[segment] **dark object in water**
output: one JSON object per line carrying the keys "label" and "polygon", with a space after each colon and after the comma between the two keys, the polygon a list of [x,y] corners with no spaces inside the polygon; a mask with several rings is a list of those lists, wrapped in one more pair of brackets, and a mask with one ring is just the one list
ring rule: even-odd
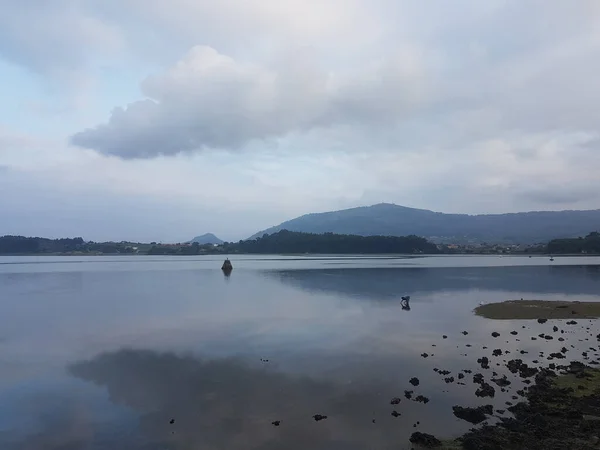
{"label": "dark object in water", "polygon": [[230,272],[234,269],[233,268],[232,264],[228,258],[224,261],[224,262],[221,268],[223,272],[228,273],[232,273]]}
{"label": "dark object in water", "polygon": [[272,426],[273,425],[277,427],[280,425],[281,421],[280,420],[276,420],[272,422]]}
{"label": "dark object in water", "polygon": [[409,380],[409,382],[414,386],[418,386],[419,384],[419,379],[415,377],[414,377]]}
{"label": "dark object in water", "polygon": [[398,413],[395,409],[394,412],[393,410],[391,414],[393,417],[397,417],[396,418],[400,416],[402,414]]}
{"label": "dark object in water", "polygon": [[394,397],[390,402],[390,404],[395,405],[399,404],[401,401],[401,399],[397,397]]}
{"label": "dark object in water", "polygon": [[174,424],[175,422],[174,418],[173,420],[172,418],[169,422],[170,424]]}
{"label": "dark object in water", "polygon": [[327,419],[327,417],[326,415],[316,414],[312,416],[315,421],[320,421],[326,419]]}
{"label": "dark object in water", "polygon": [[473,424],[477,424],[482,422],[487,419],[486,415],[490,415],[493,414],[493,406],[491,405],[480,406],[475,408],[467,407],[461,407],[456,405],[452,408],[455,416],[459,418],[469,422]]}
{"label": "dark object in water", "polygon": [[403,310],[410,310],[410,304],[409,306],[410,296],[402,296],[401,299],[401,306]]}
{"label": "dark object in water", "polygon": [[411,443],[418,445],[425,448],[433,448],[442,446],[442,442],[432,435],[425,433],[418,432],[414,432],[409,439]]}

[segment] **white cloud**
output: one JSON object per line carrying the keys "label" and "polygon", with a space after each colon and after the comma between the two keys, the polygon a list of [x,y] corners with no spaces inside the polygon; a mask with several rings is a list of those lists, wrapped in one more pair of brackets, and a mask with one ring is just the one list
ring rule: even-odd
{"label": "white cloud", "polygon": [[211,148],[237,149],[256,139],[260,140],[342,123],[349,123],[358,126],[368,123],[393,123],[422,100],[423,74],[418,56],[408,51],[354,74],[347,74],[343,79],[318,67],[310,57],[303,58],[301,54],[290,55],[276,71],[257,65],[239,63],[209,47],[197,46],[164,74],[147,78],[142,84],[143,92],[148,98],[114,110],[107,124],[75,134],[72,139],[73,144],[126,158],[145,157]]}

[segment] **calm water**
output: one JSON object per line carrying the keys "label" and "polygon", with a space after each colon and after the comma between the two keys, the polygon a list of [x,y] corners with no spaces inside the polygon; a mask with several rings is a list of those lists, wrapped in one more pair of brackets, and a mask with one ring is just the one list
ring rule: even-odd
{"label": "calm water", "polygon": [[[452,405],[472,406],[491,402],[501,409],[515,392],[497,393],[493,400],[476,398],[470,374],[463,380],[466,385],[448,384],[432,368],[449,369],[455,377],[461,368],[482,372],[488,381],[492,370],[505,373],[495,362],[518,357],[528,362],[566,346],[574,360],[591,347],[590,357],[596,352],[597,325],[586,320],[569,327],[562,321],[541,325],[534,321],[492,321],[472,316],[472,310],[478,303],[518,298],[600,300],[600,258],[558,257],[552,264],[547,257],[430,257],[426,258],[304,257],[234,257],[234,272],[227,278],[219,270],[221,257],[138,257],[0,257],[0,449],[233,449],[387,449],[410,448],[407,438],[416,430],[449,437],[459,435],[471,425],[452,416]],[[541,332],[550,332],[554,323],[565,330],[566,342],[530,340]],[[405,388],[430,398],[425,405],[403,398]],[[491,370],[482,370],[475,360],[483,355],[491,358]],[[411,311],[401,310],[400,296],[411,295]],[[498,347],[512,353],[492,359],[491,350]],[[313,414],[327,414],[328,419],[315,423]],[[409,385],[410,377],[419,377],[419,387]],[[400,405],[390,406],[390,398],[401,397]],[[489,336],[494,329],[502,334],[497,340]],[[402,416],[391,417],[394,409]],[[270,424],[280,419],[279,428]]]}

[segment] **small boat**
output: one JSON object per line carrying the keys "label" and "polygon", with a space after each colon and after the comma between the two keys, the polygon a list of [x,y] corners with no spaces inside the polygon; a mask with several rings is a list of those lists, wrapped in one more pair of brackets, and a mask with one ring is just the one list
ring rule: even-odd
{"label": "small boat", "polygon": [[233,269],[233,268],[232,264],[228,258],[224,261],[224,262],[221,268],[223,272],[228,273],[230,273]]}
{"label": "small boat", "polygon": [[551,255],[550,260],[550,261],[554,261],[554,259]]}

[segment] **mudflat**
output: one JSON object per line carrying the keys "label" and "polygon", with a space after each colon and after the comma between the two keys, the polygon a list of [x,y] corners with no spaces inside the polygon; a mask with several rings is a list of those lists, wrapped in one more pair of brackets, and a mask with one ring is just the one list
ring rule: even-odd
{"label": "mudflat", "polygon": [[476,315],[491,319],[504,320],[527,319],[553,319],[600,318],[600,302],[578,302],[558,301],[536,300],[510,300],[502,302],[485,304],[477,307],[474,311]]}

